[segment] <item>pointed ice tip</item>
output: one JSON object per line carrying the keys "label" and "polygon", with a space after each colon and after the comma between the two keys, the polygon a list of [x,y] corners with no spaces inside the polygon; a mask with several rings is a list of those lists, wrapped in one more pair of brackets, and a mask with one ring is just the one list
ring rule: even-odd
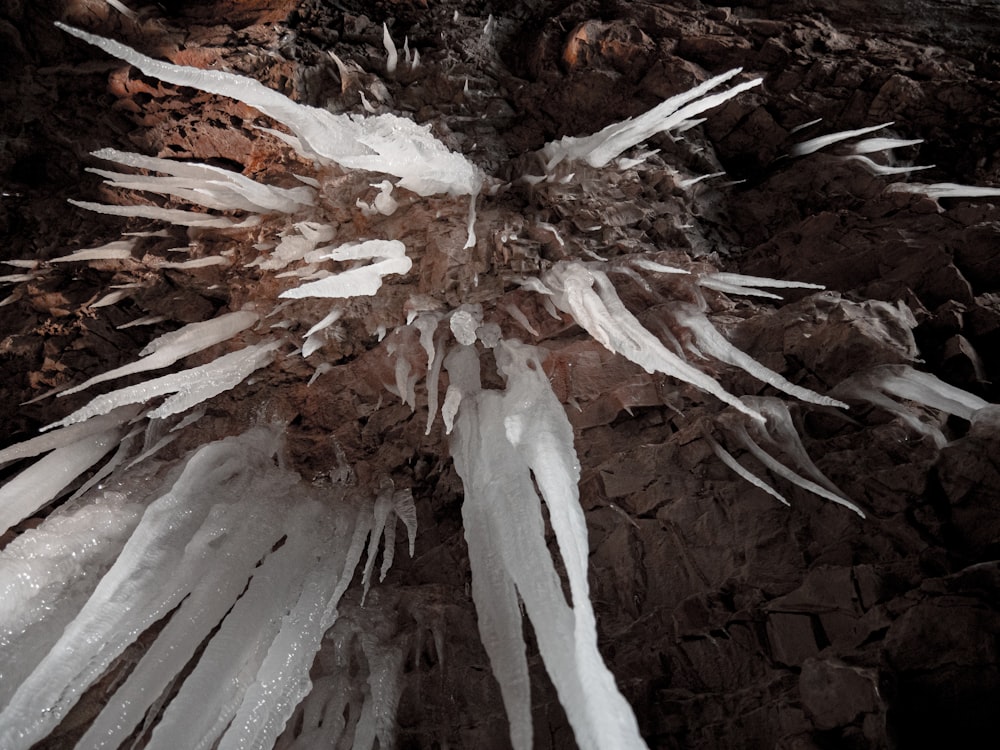
{"label": "pointed ice tip", "polygon": [[386,24],[383,22],[383,43],[387,54],[386,69],[388,74],[394,74],[398,63],[398,53]]}

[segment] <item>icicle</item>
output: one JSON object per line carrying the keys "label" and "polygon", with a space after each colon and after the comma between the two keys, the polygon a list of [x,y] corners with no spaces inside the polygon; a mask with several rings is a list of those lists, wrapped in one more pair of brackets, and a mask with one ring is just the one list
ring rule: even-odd
{"label": "icicle", "polygon": [[893,183],[886,188],[890,191],[923,194],[934,200],[942,198],[963,198],[1000,197],[1000,188],[964,185],[953,183],[920,184],[916,183]]}
{"label": "icicle", "polygon": [[698,276],[698,284],[709,288],[715,288],[712,284],[722,284],[732,288],[744,288],[751,292],[757,287],[776,288],[792,288],[821,290],[826,288],[823,285],[787,280],[722,272],[715,272]]}
{"label": "icicle", "polygon": [[807,388],[793,384],[778,373],[765,366],[734,346],[714,327],[709,319],[692,305],[678,303],[670,307],[673,316],[678,324],[693,335],[696,346],[703,352],[719,360],[738,367],[754,377],[786,393],[802,400],[820,405],[847,408],[846,404],[836,399],[821,395]]}
{"label": "icicle", "polygon": [[95,464],[116,445],[122,433],[117,429],[111,429],[84,438],[74,443],[57,448],[9,481],[0,490],[0,534],[49,503],[79,476]]}
{"label": "icicle", "polygon": [[[408,119],[389,114],[366,118],[357,118],[347,115],[335,115],[326,110],[300,104],[252,79],[218,70],[207,70],[175,65],[150,58],[124,45],[57,22],[59,28],[135,66],[145,74],[176,85],[189,86],[211,93],[232,97],[258,110],[288,127],[295,136],[285,137],[304,155],[335,163],[347,169],[360,169],[393,175],[399,178],[398,186],[423,196],[445,193],[455,196],[475,194],[484,180],[481,171],[461,154],[450,151],[431,134],[429,126],[421,126]],[[136,213],[123,215],[150,215],[170,221],[167,214],[155,216],[165,208],[144,214]],[[175,223],[184,222],[186,212],[177,212]],[[202,226],[216,226],[207,222]]]}
{"label": "icicle", "polygon": [[340,261],[375,258],[374,262],[281,292],[281,298],[301,298],[314,297],[347,298],[357,296],[373,296],[381,288],[383,276],[408,273],[413,263],[406,255],[403,243],[397,240],[369,240],[363,242],[344,245],[324,254],[325,258]]}
{"label": "icicle", "polygon": [[144,402],[161,395],[176,394],[168,399],[158,408],[149,413],[149,418],[162,418],[187,409],[222,392],[232,389],[252,373],[270,363],[274,357],[274,353],[281,345],[281,341],[266,341],[223,356],[204,365],[150,380],[135,386],[123,388],[97,397],[67,417],[44,428],[49,429],[81,422],[94,416],[105,414],[120,406]]}
{"label": "icicle", "polygon": [[180,691],[166,709],[147,746],[152,750],[174,750],[181,747],[193,750],[204,750],[213,746],[220,735],[233,721],[248,689],[252,685],[285,616],[301,593],[303,575],[314,564],[321,535],[316,528],[322,525],[322,516],[315,507],[305,506],[283,521],[288,540],[278,550],[266,556],[260,566],[254,570],[246,591],[235,603],[218,632],[209,643],[194,670],[185,680]]}
{"label": "icicle", "polygon": [[307,383],[307,387],[312,385],[319,377],[333,369],[333,365],[327,362],[325,362],[318,365]]}
{"label": "icicle", "polygon": [[367,548],[367,558],[362,578],[362,585],[363,589],[361,601],[362,607],[367,596],[371,581],[371,575],[374,568],[375,560],[381,535],[385,529],[387,520],[391,523],[395,520],[391,515],[393,507],[392,497],[394,492],[393,482],[387,478],[382,481],[379,493],[374,505],[373,514],[374,520]]}
{"label": "icicle", "polygon": [[398,55],[397,50],[389,32],[387,25],[383,22],[383,44],[385,48],[387,56],[386,63],[386,70],[389,75],[393,75],[396,70],[398,59]]}
{"label": "icicle", "polygon": [[891,138],[880,137],[878,138],[864,139],[852,145],[851,148],[852,153],[860,155],[865,154],[886,151],[896,148],[917,145],[923,143],[923,139],[906,140]]}
{"label": "icicle", "polygon": [[267,498],[250,512],[241,508],[235,513],[226,514],[224,531],[219,543],[223,547],[216,563],[207,569],[197,585],[163,629],[121,686],[116,691],[77,745],[75,750],[94,750],[119,747],[143,718],[149,708],[190,660],[200,645],[240,596],[256,566],[284,533],[282,517],[288,510],[275,498]]}
{"label": "icicle", "polygon": [[940,449],[948,442],[939,428],[921,421],[916,413],[888,396],[919,403],[931,408],[940,410],[967,420],[972,420],[976,413],[989,406],[988,402],[968,392],[950,385],[931,374],[917,371],[906,365],[882,365],[857,374],[840,383],[833,391],[844,398],[864,400],[897,415],[911,428],[931,438]]}
{"label": "icicle", "polygon": [[842,131],[817,137],[794,145],[790,150],[790,154],[794,157],[808,155],[828,146],[848,139],[874,132],[893,125],[895,123],[891,121],[879,125],[853,130]]}
{"label": "icicle", "polygon": [[76,424],[49,432],[10,446],[0,451],[0,465],[13,461],[38,455],[58,448],[65,447],[109,430],[129,421],[139,414],[141,409],[135,406],[123,406],[104,415]]}
{"label": "icicle", "polygon": [[105,177],[108,183],[116,187],[146,191],[175,196],[206,207],[223,210],[242,210],[258,213],[269,211],[293,213],[304,207],[315,205],[316,193],[311,187],[282,188],[258,183],[236,172],[204,164],[176,161],[106,148],[93,152],[95,157],[130,167],[160,172],[168,177],[125,174],[92,168],[86,170]]}
{"label": "icicle", "polygon": [[505,309],[519,325],[537,339],[540,335],[538,331],[533,327],[523,311],[513,303],[505,305]]}
{"label": "icicle", "polygon": [[851,161],[856,162],[862,165],[868,173],[874,176],[888,176],[897,175],[934,168],[935,165],[913,166],[903,166],[893,167],[880,164],[865,156],[859,155],[850,155],[842,158],[846,161]]}
{"label": "icicle", "polygon": [[117,240],[95,248],[78,250],[66,256],[54,258],[49,262],[56,263],[101,260],[117,260],[130,259],[136,240]]}
{"label": "icicle", "polygon": [[[425,431],[425,435],[430,435],[437,411],[438,405],[440,372],[445,358],[446,350],[443,341],[439,341],[435,349],[435,355],[432,363],[428,362],[430,367],[427,378],[428,401],[427,406],[428,416]],[[448,429],[450,432],[450,425]]]}
{"label": "icicle", "polygon": [[177,209],[168,209],[156,206],[114,206],[91,202],[69,199],[67,202],[75,206],[100,213],[117,216],[146,218],[163,221],[180,226],[208,228],[226,228],[253,225],[249,220],[239,224],[225,217]]}
{"label": "icicle", "polygon": [[[551,391],[533,348],[504,342],[498,349],[498,363],[509,382],[506,393],[479,390],[472,349],[459,350],[461,357],[449,354],[448,371],[466,394],[450,445],[466,494],[463,515],[473,574],[473,590],[483,642],[502,691],[514,748],[528,748],[532,745],[530,699],[518,600],[519,593],[535,631],[542,656],[581,748],[644,748],[632,711],[619,693],[596,648],[596,630],[586,582],[587,540],[576,484],[579,474],[569,422]],[[544,540],[544,526],[532,474],[545,498],[569,579],[574,607],[568,606]]]}
{"label": "icicle", "polygon": [[735,472],[739,477],[773,497],[786,506],[790,506],[789,502],[779,493],[769,485],[744,467],[710,435],[706,433],[704,437],[717,457],[729,468]]}
{"label": "icicle", "polygon": [[735,433],[745,448],[770,470],[807,491],[850,509],[864,519],[866,515],[859,507],[843,495],[840,491],[818,468],[807,454],[795,428],[787,405],[779,399],[767,397],[748,397],[742,397],[767,419],[764,425],[753,422],[750,426],[755,435],[782,451],[803,471],[812,476],[812,480],[805,478],[767,453],[749,433],[743,421],[735,425]]}
{"label": "icicle", "polygon": [[644,257],[637,257],[629,260],[636,267],[656,273],[689,275],[691,273],[684,269],[661,264]]}
{"label": "icicle", "polygon": [[793,134],[809,128],[821,122],[822,122],[823,118],[818,118],[806,122],[792,128],[789,132]]}
{"label": "icicle", "polygon": [[28,530],[10,542],[0,554],[0,647],[3,653],[3,678],[0,682],[0,708],[5,707],[18,686],[27,678],[60,637],[61,633],[90,596],[98,582],[112,564],[142,515],[142,506],[133,493],[105,492],[96,502],[68,511],[57,511],[36,528]]}
{"label": "icicle", "polygon": [[[0,717],[0,746],[12,750],[29,747],[49,733],[83,692],[125,648],[149,626],[169,612],[214,565],[220,529],[225,529],[236,519],[223,513],[216,519],[222,526],[204,525],[216,508],[239,508],[238,502],[261,491],[260,478],[247,466],[264,464],[272,474],[273,433],[258,429],[238,438],[207,445],[193,455],[168,492],[152,503],[111,569],[100,581],[89,600],[49,652],[17,690]],[[285,495],[272,484],[273,495]],[[203,500],[207,497],[215,500],[216,506]]]}
{"label": "icicle", "polygon": [[566,312],[597,341],[611,351],[622,355],[644,368],[648,372],[661,372],[689,383],[731,405],[754,419],[763,420],[751,408],[722,388],[717,381],[686,362],[670,351],[625,308],[609,279],[602,271],[589,270],[580,263],[561,261],[543,276],[545,283],[555,290],[554,299],[557,305]]}
{"label": "icicle", "polygon": [[688,91],[672,97],[640,116],[613,124],[592,135],[584,137],[565,137],[559,141],[550,142],[543,147],[541,152],[546,162],[546,169],[550,174],[556,165],[564,160],[576,159],[584,161],[592,167],[602,168],[629,148],[635,146],[656,134],[673,128],[686,120],[721,104],[743,92],[761,84],[763,79],[759,78],[737,85],[726,91],[711,95],[705,94],[742,72],[742,68],[736,68],[703,83]]}
{"label": "icicle", "polygon": [[140,360],[91,378],[79,385],[61,392],[60,397],[81,391],[98,383],[128,375],[166,367],[185,357],[208,348],[231,338],[254,325],[259,319],[258,314],[247,311],[238,311],[225,314],[208,321],[189,324],[176,331],[164,334],[148,344],[140,353]]}
{"label": "icicle", "polygon": [[695,177],[682,180],[677,183],[680,188],[685,189],[689,188],[703,181],[714,178],[727,175],[725,171],[721,171],[700,175]]}
{"label": "icicle", "polygon": [[138,15],[119,0],[106,0],[107,3],[123,15],[132,20],[136,20]]}
{"label": "icicle", "polygon": [[115,327],[120,330],[138,326],[153,325],[157,323],[162,322],[168,319],[165,315],[148,315]]}

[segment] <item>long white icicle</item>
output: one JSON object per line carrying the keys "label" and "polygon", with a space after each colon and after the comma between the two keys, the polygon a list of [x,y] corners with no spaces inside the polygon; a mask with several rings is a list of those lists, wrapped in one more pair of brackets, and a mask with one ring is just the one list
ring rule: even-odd
{"label": "long white icicle", "polygon": [[[576,488],[579,470],[572,442],[572,430],[541,369],[533,349],[502,342],[497,355],[509,383],[505,393],[480,390],[476,354],[468,347],[456,347],[445,361],[454,387],[464,392],[450,447],[465,488],[463,516],[473,574],[473,595],[477,608],[481,635],[502,692],[509,719],[511,743],[519,750],[532,747],[529,685],[518,601],[519,595],[535,630],[542,656],[581,748],[644,748],[633,713],[618,690],[597,649],[595,621],[586,584],[587,539]],[[545,497],[570,582],[572,607],[565,601],[560,580],[545,544],[544,525],[532,473]]]}

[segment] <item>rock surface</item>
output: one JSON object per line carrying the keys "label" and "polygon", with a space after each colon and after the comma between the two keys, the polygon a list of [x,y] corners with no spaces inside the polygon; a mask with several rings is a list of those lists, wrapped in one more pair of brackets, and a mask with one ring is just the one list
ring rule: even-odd
{"label": "rock surface", "polygon": [[[765,78],[763,87],[726,104],[680,141],[657,135],[650,170],[610,173],[579,168],[574,183],[531,190],[516,183],[480,206],[479,243],[468,258],[451,257],[447,248],[464,240],[464,206],[432,198],[382,226],[417,247],[417,280],[393,285],[380,301],[352,303],[354,315],[322,351],[333,368],[308,387],[315,363],[294,356],[214,402],[196,430],[166,449],[169,456],[228,433],[264,405],[269,417],[287,421],[290,458],[306,478],[323,477],[346,456],[364,488],[386,475],[414,491],[421,528],[413,560],[400,549],[386,584],[371,593],[388,613],[382,629],[409,644],[399,719],[399,747],[506,747],[506,717],[476,630],[460,516],[461,483],[450,462],[440,419],[425,437],[426,391],[414,412],[386,391],[394,376],[384,349],[414,345],[393,333],[380,343],[374,331],[403,323],[403,302],[416,292],[448,305],[479,301],[497,313],[506,334],[535,340],[550,351],[546,370],[574,425],[591,546],[591,585],[601,649],[651,748],[980,746],[1000,731],[995,706],[1000,690],[1000,439],[995,418],[968,422],[927,411],[949,438],[943,449],[880,409],[854,404],[849,416],[793,404],[807,450],[826,476],[869,514],[867,520],[776,479],[790,509],[739,479],[716,458],[703,434],[725,439],[714,400],[614,356],[504,280],[503,272],[533,272],[566,257],[625,255],[642,245],[724,270],[822,284],[826,293],[790,290],[775,304],[711,299],[715,321],[736,345],[793,382],[824,393],[863,366],[911,362],[991,402],[1000,401],[1000,200],[933,199],[885,189],[891,178],[871,176],[837,146],[791,158],[790,146],[814,136],[894,121],[888,134],[925,142],[895,151],[902,164],[937,164],[911,181],[1000,186],[1000,12],[995,3],[874,2],[690,3],[605,2],[301,1],[131,3],[136,20],[90,0],[30,10],[16,2],[0,13],[0,57],[9,83],[0,89],[1,258],[42,261],[154,226],[71,210],[65,199],[123,201],[85,172],[91,151],[106,146],[225,165],[280,184],[305,166],[255,127],[266,119],[245,105],[157,82],[72,40],[51,25],[59,18],[177,63],[244,73],[302,102],[363,113],[362,94],[380,110],[407,113],[492,174],[510,180],[537,166],[531,153],[554,138],[591,133],[735,65]],[[154,335],[277,292],[265,276],[214,267],[190,271],[155,270],[177,238],[150,238],[129,262],[57,267],[29,282],[7,286],[0,314],[0,408],[5,444],[25,439],[86,401],[83,396],[24,402],[130,361]],[[572,747],[572,732],[531,644],[536,747]],[[652,329],[673,289],[665,281],[653,290],[622,284],[622,297]],[[421,54],[421,68],[388,76],[381,22]],[[100,701],[99,683],[43,747],[70,747]],[[345,175],[336,221],[367,231],[352,202],[367,189],[365,176]],[[724,367],[718,375],[736,394],[764,393],[765,387]],[[111,285],[139,283],[120,304],[94,309]],[[683,189],[670,169],[692,176],[725,170],[728,176]],[[533,338],[503,309],[517,304],[538,333]],[[168,318],[151,326],[119,327],[150,314]],[[301,306],[302,333],[323,313]],[[552,223],[565,243],[532,226]],[[339,74],[328,50],[353,66]]]}

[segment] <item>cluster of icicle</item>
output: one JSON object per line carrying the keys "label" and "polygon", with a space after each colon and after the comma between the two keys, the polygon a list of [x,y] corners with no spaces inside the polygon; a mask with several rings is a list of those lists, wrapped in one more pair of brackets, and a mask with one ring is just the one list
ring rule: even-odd
{"label": "cluster of icicle", "polygon": [[[408,528],[412,555],[415,518],[412,498],[385,485],[373,507],[339,486],[322,498],[279,462],[280,442],[273,429],[260,428],[203,447],[162,477],[154,456],[204,413],[204,401],[234,387],[274,360],[285,343],[279,322],[260,334],[266,312],[245,308],[153,339],[137,361],[92,378],[67,392],[173,365],[184,358],[240,336],[256,340],[213,361],[98,396],[35,438],[0,451],[0,464],[45,455],[0,489],[0,532],[60,498],[83,474],[101,465],[66,504],[0,552],[0,646],[6,655],[0,687],[0,747],[27,748],[50,732],[81,695],[140,635],[156,623],[160,632],[83,737],[80,747],[117,747],[137,730],[156,748],[269,748],[309,689],[309,666],[364,553],[363,587],[371,582],[379,537],[384,534],[383,577],[392,561],[396,515]],[[440,411],[466,495],[463,510],[480,631],[508,712],[512,745],[519,750],[532,747],[531,703],[520,603],[530,619],[545,663],[581,748],[643,747],[635,719],[599,654],[587,580],[588,537],[578,495],[579,468],[569,421],[541,368],[544,351],[506,339],[476,304],[449,311],[415,313],[385,343],[396,364],[393,391],[414,409],[416,382],[426,375],[429,431],[438,411],[438,379],[444,369],[450,380]],[[812,463],[798,438],[786,405],[776,398],[736,398],[688,359],[706,357],[743,369],[781,392],[821,407],[847,407],[840,399],[863,399],[906,416],[913,401],[972,419],[986,403],[904,366],[872,371],[824,396],[790,382],[737,349],[712,325],[704,306],[675,302],[669,312],[688,340],[669,348],[626,308],[609,277],[610,270],[647,284],[638,273],[687,275],[692,288],[774,298],[767,288],[818,286],[721,273],[692,273],[643,256],[618,264],[564,261],[521,285],[542,295],[553,315],[567,314],[597,341],[645,369],[684,381],[732,406],[728,434],[773,472],[816,494],[861,513]],[[315,177],[290,190],[261,184],[228,170],[103,149],[95,156],[157,177],[94,169],[116,187],[168,195],[210,211],[76,203],[104,213],[152,218],[181,226],[223,229],[257,224],[270,214],[285,218],[279,238],[252,265],[301,283],[282,292],[280,308],[302,298],[342,299],[377,294],[386,276],[408,274],[412,264],[399,240],[372,239],[333,246],[334,229],[307,218],[320,196]],[[398,208],[393,189],[477,199],[486,177],[462,155],[448,151],[427,129],[395,115],[338,115],[294,102],[248,78],[159,62],[116,42],[64,26],[66,31],[164,81],[232,97],[275,119],[292,133],[269,131],[312,161],[387,175],[373,204],[357,204],[365,215],[391,214]],[[389,747],[401,659],[375,650],[368,654],[370,690],[353,694],[335,677],[304,704],[303,734],[289,746]],[[712,94],[741,71],[733,70],[591,136],[554,141],[541,151],[547,174],[527,181],[550,180],[562,161],[629,168],[643,161],[621,155],[656,133],[692,127],[698,115],[761,83],[758,78]],[[345,311],[336,304],[307,331],[299,353],[313,355]],[[129,258],[134,240],[125,239],[56,260],[70,262]],[[541,502],[546,504],[569,586],[568,602],[544,536]],[[492,350],[506,389],[481,388],[479,345]],[[786,501],[707,435],[719,458],[751,483]],[[909,143],[875,138],[857,145],[856,156]],[[809,153],[861,131],[799,144],[796,154]],[[163,266],[229,264],[221,256]],[[205,650],[178,688],[175,683],[202,644]],[[512,318],[534,334],[524,313],[508,305]],[[914,417],[913,424],[940,442],[944,437]],[[399,55],[386,32],[390,70]],[[475,243],[475,211],[469,210],[469,243]],[[92,306],[118,301],[120,289]],[[29,272],[0,280],[27,280]]]}
{"label": "cluster of icicle", "polygon": [[[271,748],[295,707],[310,690],[309,671],[324,634],[337,620],[337,607],[368,547],[363,583],[367,591],[380,537],[386,536],[382,576],[391,564],[396,514],[406,523],[412,549],[417,524],[409,492],[382,491],[374,506],[351,497],[346,486],[320,492],[280,465],[281,438],[278,429],[255,428],[240,436],[205,445],[163,476],[154,467],[113,476],[81,502],[66,504],[35,529],[23,533],[0,553],[0,645],[5,656],[0,691],[0,747],[29,748],[54,728],[84,692],[145,632],[155,626],[156,636],[77,744],[78,748],[119,748],[136,730],[143,737],[160,714],[146,746],[166,748]],[[394,712],[399,692],[379,688],[399,681],[396,673],[372,672],[369,705],[355,706],[349,720],[356,747],[391,746],[390,725],[375,719]],[[197,654],[197,662],[174,695],[171,687]]]}

